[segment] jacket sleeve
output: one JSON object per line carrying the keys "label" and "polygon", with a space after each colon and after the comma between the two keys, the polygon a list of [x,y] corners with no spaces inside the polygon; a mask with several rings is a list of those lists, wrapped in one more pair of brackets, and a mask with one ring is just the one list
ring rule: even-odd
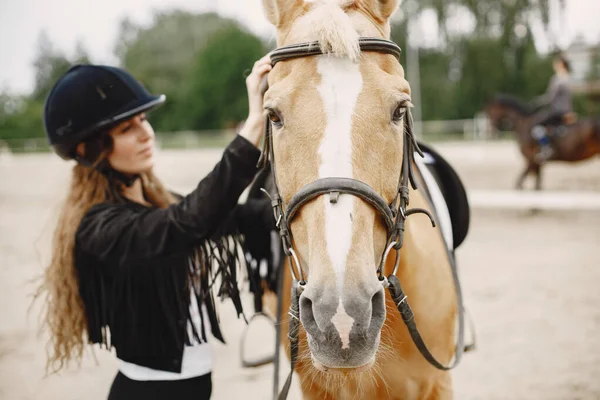
{"label": "jacket sleeve", "polygon": [[219,237],[239,234],[246,236],[252,235],[258,229],[265,231],[270,231],[276,229],[273,211],[270,200],[266,199],[248,199],[245,203],[237,205],[233,210],[223,221],[215,232],[212,238],[217,240]]}
{"label": "jacket sleeve", "polygon": [[241,136],[237,136],[226,148],[221,160],[207,176],[198,184],[197,188],[178,203],[164,209],[125,206],[121,204],[103,204],[92,207],[83,218],[77,233],[77,246],[82,250],[93,255],[102,260],[110,260],[122,262],[128,259],[141,259],[163,255],[192,248],[199,242],[211,236],[237,204],[240,195],[252,180],[257,171],[256,164],[261,151]]}
{"label": "jacket sleeve", "polygon": [[559,81],[557,76],[553,76],[545,93],[541,96],[535,99],[534,103],[539,106],[549,106],[552,102],[558,92],[559,86]]}

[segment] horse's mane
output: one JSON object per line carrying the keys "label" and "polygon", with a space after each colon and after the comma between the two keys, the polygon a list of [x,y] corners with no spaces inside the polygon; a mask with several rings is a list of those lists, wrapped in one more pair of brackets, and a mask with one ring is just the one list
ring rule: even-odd
{"label": "horse's mane", "polygon": [[489,103],[494,104],[498,104],[516,111],[523,115],[530,115],[534,111],[530,105],[526,102],[513,95],[507,94],[496,94]]}

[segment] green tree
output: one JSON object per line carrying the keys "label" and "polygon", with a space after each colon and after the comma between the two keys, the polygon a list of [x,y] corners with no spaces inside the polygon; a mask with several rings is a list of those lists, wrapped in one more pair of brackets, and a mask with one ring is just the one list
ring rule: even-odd
{"label": "green tree", "polygon": [[156,13],[152,23],[147,27],[137,26],[128,19],[121,20],[120,31],[115,48],[115,53],[119,59],[121,66],[130,72],[152,92],[165,94],[168,102],[150,116],[155,129],[163,131],[172,131],[183,127],[174,116],[185,116],[186,105],[183,101],[182,95],[191,83],[187,80],[198,54],[217,31],[222,28],[236,25],[233,20],[221,18],[215,13],[195,14],[179,10],[172,10]]}
{"label": "green tree", "polygon": [[224,27],[211,37],[205,48],[198,55],[187,79],[189,85],[184,95],[185,105],[178,116],[182,125],[190,129],[219,129],[233,126],[246,117],[248,112],[247,94],[245,84],[245,71],[249,71],[255,62],[266,53],[264,46],[260,39],[235,24]]}
{"label": "green tree", "polygon": [[[447,20],[453,10],[457,10],[457,5],[468,11],[475,19],[475,24],[474,34],[479,36],[500,38],[504,46],[511,45],[518,38],[519,34],[515,28],[519,25],[529,26],[534,20],[533,16],[547,28],[550,18],[550,0],[512,0],[506,1],[488,0],[407,0],[415,9],[414,14],[408,14],[406,18],[411,18],[423,11],[429,9],[434,11],[437,17],[442,39],[453,39],[448,37]],[[559,0],[560,13],[565,5],[564,0]]]}
{"label": "green tree", "polygon": [[[417,2],[412,0],[407,2],[407,10],[402,18],[392,25],[392,40],[404,47],[406,42],[408,22],[427,9],[432,9],[437,15],[441,33],[439,46],[432,49],[420,49],[421,105],[423,119],[444,119],[469,118],[481,111],[486,101],[499,92],[509,93],[528,99],[540,94],[545,90],[552,72],[551,64],[547,58],[538,55],[529,25],[532,15],[536,15],[546,25],[549,17],[549,6],[546,1],[526,0],[513,0],[507,3],[489,0],[425,0]],[[472,34],[450,37],[446,29],[446,22],[451,13],[457,10],[456,6],[474,16],[476,24]]]}
{"label": "green tree", "polygon": [[458,77],[452,76],[453,73],[459,71],[453,71],[453,63],[460,62],[453,58],[452,54],[433,49],[420,51],[421,100],[423,120],[429,120],[452,119],[459,117],[459,109],[456,104],[457,96]]}
{"label": "green tree", "polygon": [[137,26],[130,21],[126,19],[121,22],[119,38],[115,47],[115,53],[119,58],[121,65],[149,86],[155,91],[168,92],[174,87],[180,87],[182,78],[186,75],[196,56],[215,32],[224,26],[232,25],[235,21],[224,19],[213,13],[203,14],[195,14],[184,11],[175,10],[173,11],[159,12],[154,15],[153,23],[145,28]]}
{"label": "green tree", "polygon": [[55,48],[46,33],[42,31],[39,36],[37,44],[37,52],[33,64],[35,76],[33,92],[27,96],[18,96],[10,94],[6,91],[0,94],[0,139],[40,138],[45,136],[43,122],[43,114],[44,102],[52,87],[61,76],[75,63],[89,63],[89,56],[82,42],[77,43],[73,60],[69,60],[64,54]]}
{"label": "green tree", "polygon": [[50,90],[59,77],[65,73],[72,64],[70,60],[61,52],[55,49],[46,33],[43,30],[38,37],[36,56],[33,63],[35,71],[35,76],[34,87],[31,100],[43,102],[47,96]]}
{"label": "green tree", "polygon": [[42,118],[43,108],[43,102],[25,98],[4,94],[0,96],[0,139],[18,139],[37,138],[44,137],[44,130]]}
{"label": "green tree", "polygon": [[589,70],[585,78],[585,88],[584,93],[579,94],[574,97],[574,107],[577,112],[586,115],[600,115],[600,46],[595,46],[588,51],[590,51]]}
{"label": "green tree", "polygon": [[80,41],[77,41],[73,59],[73,64],[90,64],[91,62],[89,55],[89,54],[82,41],[78,40]]}

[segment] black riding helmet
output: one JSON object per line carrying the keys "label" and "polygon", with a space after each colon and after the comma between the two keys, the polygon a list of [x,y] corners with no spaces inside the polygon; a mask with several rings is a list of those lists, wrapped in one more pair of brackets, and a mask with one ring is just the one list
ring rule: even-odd
{"label": "black riding helmet", "polygon": [[95,135],[105,131],[117,124],[140,113],[149,111],[159,106],[165,102],[165,95],[153,96],[140,83],[127,72],[115,67],[96,65],[75,65],[68,70],[56,83],[47,97],[44,109],[44,124],[49,143],[57,154],[64,159],[79,159],[74,151],[78,144],[91,138]]}

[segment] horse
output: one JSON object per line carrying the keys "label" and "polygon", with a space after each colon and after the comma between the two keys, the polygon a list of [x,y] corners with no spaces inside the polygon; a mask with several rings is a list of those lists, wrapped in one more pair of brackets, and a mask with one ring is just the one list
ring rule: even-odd
{"label": "horse", "polygon": [[[270,54],[273,68],[268,77],[268,89],[264,96],[266,136],[260,164],[271,169],[273,181],[268,185],[286,264],[278,273],[278,290],[266,290],[263,296],[265,308],[279,320],[277,334],[289,354],[291,369],[299,374],[304,399],[390,398],[435,400],[452,398],[452,380],[447,370],[456,366],[462,354],[463,307],[453,254],[456,242],[462,242],[466,233],[447,232],[453,216],[433,201],[446,191],[434,185],[419,155],[423,153],[412,132],[410,88],[399,60],[401,50],[390,40],[390,19],[400,0],[263,0],[264,13],[276,29],[278,48]],[[291,382],[291,372],[279,398],[285,398]],[[253,186],[250,196],[259,196],[257,186]]]}
{"label": "horse", "polygon": [[[521,153],[525,159],[525,168],[518,178],[515,186],[518,190],[522,190],[525,179],[532,172],[535,176],[535,189],[540,191],[542,186],[541,175],[542,163],[535,158],[539,145],[531,135],[532,127],[532,117],[535,110],[524,102],[513,96],[501,94],[491,99],[486,105],[485,110],[492,125],[498,129],[502,123],[507,121],[512,125]],[[547,161],[555,161],[576,162],[588,159],[600,153],[600,119],[587,118],[576,121],[571,115],[567,115],[563,124],[557,127],[549,126],[548,128],[555,133],[549,135],[555,152]]]}

